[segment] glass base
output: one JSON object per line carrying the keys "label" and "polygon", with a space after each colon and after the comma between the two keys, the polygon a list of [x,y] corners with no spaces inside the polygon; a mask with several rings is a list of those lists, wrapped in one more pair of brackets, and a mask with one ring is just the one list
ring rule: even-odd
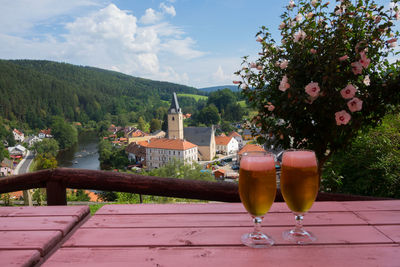
{"label": "glass base", "polygon": [[264,248],[272,246],[275,242],[273,239],[266,235],[260,232],[258,233],[256,233],[252,232],[254,233],[249,233],[242,235],[241,240],[243,244],[249,247],[256,248]]}
{"label": "glass base", "polygon": [[317,238],[310,232],[308,232],[304,230],[291,229],[291,230],[284,231],[282,234],[283,239],[294,243],[301,244],[308,244],[313,242],[317,240]]}

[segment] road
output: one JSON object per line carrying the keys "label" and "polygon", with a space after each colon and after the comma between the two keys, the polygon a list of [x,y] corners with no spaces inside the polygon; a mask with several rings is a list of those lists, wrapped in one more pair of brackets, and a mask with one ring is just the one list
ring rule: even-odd
{"label": "road", "polygon": [[21,162],[16,170],[16,174],[23,174],[29,172],[29,167],[34,158],[34,156],[32,152],[28,151],[27,155],[22,162]]}

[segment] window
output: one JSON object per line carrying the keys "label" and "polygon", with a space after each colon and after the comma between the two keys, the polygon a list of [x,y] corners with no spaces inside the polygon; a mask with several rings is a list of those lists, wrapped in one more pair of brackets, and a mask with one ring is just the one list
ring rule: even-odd
{"label": "window", "polygon": [[172,118],[172,121],[174,121],[174,115]]}

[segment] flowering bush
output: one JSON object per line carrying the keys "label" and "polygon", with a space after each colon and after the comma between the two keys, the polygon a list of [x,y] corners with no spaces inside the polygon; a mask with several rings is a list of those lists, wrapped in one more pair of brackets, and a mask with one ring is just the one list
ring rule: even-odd
{"label": "flowering bush", "polygon": [[262,46],[260,57],[254,62],[249,62],[249,57],[244,57],[241,70],[236,73],[242,80],[233,82],[239,85],[252,106],[257,109],[258,113],[247,126],[261,129],[261,136],[257,137],[260,143],[272,143],[281,145],[285,148],[307,148],[315,151],[322,166],[332,153],[345,148],[357,135],[360,129],[377,125],[385,114],[400,103],[400,86],[399,71],[400,63],[396,58],[398,31],[394,31],[394,21],[399,19],[398,0],[393,0],[389,8],[376,5],[374,1],[362,0],[352,1],[348,0],[336,1],[337,5],[332,9],[330,3],[320,0],[298,1],[297,5],[291,0],[285,12],[281,15],[282,21],[279,27],[282,37],[280,44],[275,43],[266,27],[262,27],[261,31],[257,33],[257,40]]}

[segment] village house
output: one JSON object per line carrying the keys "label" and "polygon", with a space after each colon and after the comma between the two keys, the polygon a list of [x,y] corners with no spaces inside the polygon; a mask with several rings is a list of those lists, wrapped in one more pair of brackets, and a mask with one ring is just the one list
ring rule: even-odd
{"label": "village house", "polygon": [[13,161],[6,158],[0,163],[0,176],[8,176],[13,175],[14,167]]}
{"label": "village house", "polygon": [[236,154],[239,150],[239,145],[237,141],[234,137],[224,136],[217,136],[216,138],[215,136],[216,150],[221,154],[227,155]]}
{"label": "village house", "polygon": [[14,158],[20,158],[24,157],[27,151],[27,150],[24,146],[20,145],[18,145],[14,147],[9,147],[7,148],[11,157]]}
{"label": "village house", "polygon": [[256,139],[258,137],[260,130],[261,129],[256,129],[256,133],[253,135],[252,131],[249,129],[244,129],[242,135],[243,135],[243,139],[245,140],[249,140]]}
{"label": "village house", "polygon": [[38,137],[41,139],[48,138],[52,138],[53,136],[51,134],[51,130],[49,127],[48,129],[40,130],[39,134],[38,132]]}
{"label": "village house", "polygon": [[135,163],[135,164],[139,164],[146,165],[146,147],[147,147],[149,143],[146,139],[146,141],[136,142],[131,143],[127,146],[125,150],[128,155],[128,157],[129,161]]}
{"label": "village house", "polygon": [[25,134],[16,129],[14,129],[13,132],[14,140],[18,142],[23,142],[25,138],[24,135]]}
{"label": "village house", "polygon": [[148,144],[146,147],[146,166],[150,169],[159,168],[165,165],[174,158],[183,162],[186,164],[191,164],[198,161],[198,147],[194,144],[182,139],[171,139],[162,138],[158,139],[154,139],[148,140]]}
{"label": "village house", "polygon": [[40,142],[43,140],[37,136],[31,136],[25,139],[25,143],[29,144],[28,145],[28,147],[32,147],[35,143]]}
{"label": "village house", "polygon": [[227,136],[235,138],[238,143],[240,149],[241,148],[243,147],[243,139],[241,135],[235,131],[233,131]]}

